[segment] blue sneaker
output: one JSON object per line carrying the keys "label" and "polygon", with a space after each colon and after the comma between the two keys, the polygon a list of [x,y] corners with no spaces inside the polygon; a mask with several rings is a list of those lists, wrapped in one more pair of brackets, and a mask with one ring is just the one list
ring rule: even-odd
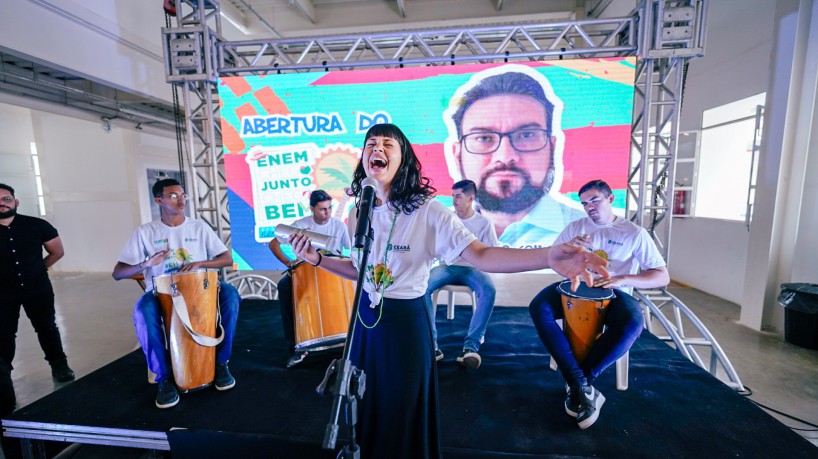
{"label": "blue sneaker", "polygon": [[216,389],[220,391],[228,390],[234,387],[236,383],[235,379],[231,374],[228,367],[226,361],[225,363],[216,364],[214,384]]}
{"label": "blue sneaker", "polygon": [[577,417],[578,426],[582,429],[586,429],[595,423],[598,418],[601,408],[606,399],[601,393],[592,386],[588,385],[583,387],[581,393],[581,401]]}
{"label": "blue sneaker", "polygon": [[474,369],[478,368],[481,364],[481,358],[479,354],[475,351],[470,349],[464,349],[462,353],[457,357],[456,361],[463,366]]}
{"label": "blue sneaker", "polygon": [[580,409],[582,400],[580,387],[570,388],[566,383],[566,398],[564,404],[566,413],[572,417],[576,418]]}
{"label": "blue sneaker", "polygon": [[299,364],[305,360],[308,354],[307,350],[301,352],[297,352],[291,355],[286,364],[286,368],[291,368]]}
{"label": "blue sneaker", "polygon": [[179,401],[179,394],[177,388],[172,380],[163,380],[158,382],[158,389],[155,401],[156,406],[161,409],[169,408],[175,406]]}

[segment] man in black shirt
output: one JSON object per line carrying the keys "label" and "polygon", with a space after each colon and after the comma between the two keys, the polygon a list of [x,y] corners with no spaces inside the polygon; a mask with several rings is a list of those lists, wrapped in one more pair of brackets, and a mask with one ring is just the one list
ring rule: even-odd
{"label": "man in black shirt", "polygon": [[[60,383],[71,381],[75,377],[67,362],[67,358],[63,350],[60,333],[55,321],[54,293],[46,270],[64,255],[63,246],[57,231],[52,225],[43,219],[16,214],[19,202],[14,195],[14,189],[0,182],[0,415],[4,416],[14,411],[15,397],[10,375],[16,348],[15,342],[21,305],[25,311],[38,337],[39,342],[52,369],[53,380]],[[49,255],[43,259],[43,247]]]}

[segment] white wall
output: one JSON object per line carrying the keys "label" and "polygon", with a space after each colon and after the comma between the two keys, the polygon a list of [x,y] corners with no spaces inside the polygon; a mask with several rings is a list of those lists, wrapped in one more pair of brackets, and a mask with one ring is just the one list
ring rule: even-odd
{"label": "white wall", "polygon": [[[773,26],[770,17],[774,16],[775,3],[768,0],[748,0],[744,1],[709,1],[707,38],[705,56],[690,62],[684,91],[680,130],[696,130],[701,128],[702,111],[767,91],[773,36]],[[672,278],[719,297],[741,304],[743,297],[745,270],[749,237],[745,223],[701,218],[674,218],[671,233],[669,267]]]}
{"label": "white wall", "polygon": [[171,100],[171,87],[165,81],[160,32],[165,23],[160,1],[101,0],[0,0],[0,48],[4,47],[83,75],[92,80],[106,82],[110,85],[167,101]]}
{"label": "white wall", "polygon": [[749,233],[743,222],[711,219],[683,218],[674,218],[672,225],[669,269],[672,279],[740,305],[743,299],[745,269]]}
{"label": "white wall", "polygon": [[776,301],[780,283],[793,281],[818,282],[818,268],[811,253],[818,253],[818,208],[815,204],[818,140],[815,108],[818,101],[818,12],[813,0],[742,1],[710,1],[706,55],[690,63],[681,116],[681,130],[693,130],[700,127],[701,111],[763,92],[767,93],[766,107],[754,214],[749,233],[743,224],[700,219],[674,219],[672,232],[670,266],[672,277],[720,297],[736,302],[742,307],[741,322],[753,328],[775,331],[783,330],[783,310]]}
{"label": "white wall", "polygon": [[742,304],[741,322],[755,328],[780,330],[783,325],[783,309],[776,302],[780,284],[802,278],[800,270],[805,258],[812,258],[809,247],[815,248],[814,236],[818,227],[812,226],[818,209],[814,204],[814,196],[807,195],[807,191],[815,186],[815,178],[805,173],[816,168],[811,160],[818,152],[815,138],[818,134],[815,110],[818,98],[818,8],[813,0],[777,0],[774,18],[776,45],[771,64],[771,79],[765,114],[765,137],[762,141],[759,169],[757,208],[751,230],[746,279],[755,279],[754,284],[748,284]]}
{"label": "white wall", "polygon": [[135,227],[151,219],[146,168],[177,169],[176,140],[168,135],[134,130],[113,124],[111,132],[104,132],[101,121],[84,119],[81,113],[57,114],[0,103],[0,157],[4,166],[2,178],[20,190],[29,190],[24,194],[16,193],[21,200],[21,213],[37,216],[30,156],[29,143],[37,142],[46,206],[46,219],[58,229],[66,251],[66,256],[52,268],[57,271],[93,271],[110,272],[122,246]]}

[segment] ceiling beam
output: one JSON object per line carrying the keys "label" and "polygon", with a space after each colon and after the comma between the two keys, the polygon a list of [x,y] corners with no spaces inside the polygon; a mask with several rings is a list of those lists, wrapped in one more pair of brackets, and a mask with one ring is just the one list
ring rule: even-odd
{"label": "ceiling beam", "polygon": [[249,29],[246,15],[237,8],[231,2],[221,2],[219,12],[222,17],[238,29],[245,34],[249,34]]}
{"label": "ceiling beam", "polygon": [[311,0],[289,0],[289,6],[296,6],[301,12],[310,22],[314,24],[316,23],[316,19],[314,7]]}
{"label": "ceiling beam", "polygon": [[590,8],[587,13],[588,17],[595,18],[599,18],[604,11],[612,2],[612,0],[598,0],[595,5]]}

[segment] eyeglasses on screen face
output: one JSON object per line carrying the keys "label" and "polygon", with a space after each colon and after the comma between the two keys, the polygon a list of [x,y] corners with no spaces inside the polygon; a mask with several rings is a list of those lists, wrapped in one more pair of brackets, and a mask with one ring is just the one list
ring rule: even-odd
{"label": "eyeglasses on screen face", "polygon": [[503,137],[508,137],[513,148],[519,152],[533,152],[543,149],[550,141],[550,134],[547,130],[541,129],[529,129],[527,128],[503,133],[487,131],[467,134],[462,137],[461,141],[467,152],[474,154],[491,154],[498,150]]}
{"label": "eyeglasses on screen face", "polygon": [[2,196],[4,197],[0,197],[0,201],[7,203],[13,202],[15,199],[15,197],[13,196]]}

